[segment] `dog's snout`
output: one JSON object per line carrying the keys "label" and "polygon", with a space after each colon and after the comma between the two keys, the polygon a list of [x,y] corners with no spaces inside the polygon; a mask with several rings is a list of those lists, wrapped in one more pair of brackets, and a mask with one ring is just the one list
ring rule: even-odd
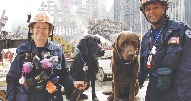
{"label": "dog's snout", "polygon": [[101,53],[105,54],[103,53],[105,53],[105,49],[101,49]]}
{"label": "dog's snout", "polygon": [[136,54],[133,52],[129,52],[128,55],[130,56],[134,56]]}
{"label": "dog's snout", "polygon": [[100,51],[101,55],[104,55],[105,53],[105,49],[101,49]]}
{"label": "dog's snout", "polygon": [[105,53],[105,49],[101,49],[101,52],[104,53]]}

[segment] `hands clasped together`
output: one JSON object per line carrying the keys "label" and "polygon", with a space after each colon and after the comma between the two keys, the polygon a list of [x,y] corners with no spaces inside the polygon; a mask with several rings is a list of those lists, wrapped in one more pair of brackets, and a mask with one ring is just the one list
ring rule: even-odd
{"label": "hands clasped together", "polygon": [[80,89],[78,90],[83,90],[87,87],[87,83],[83,81],[74,81],[73,83],[75,88]]}

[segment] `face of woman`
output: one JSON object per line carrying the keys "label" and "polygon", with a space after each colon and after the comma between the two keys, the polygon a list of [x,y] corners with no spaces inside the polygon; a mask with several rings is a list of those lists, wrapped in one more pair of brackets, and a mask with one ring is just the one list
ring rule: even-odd
{"label": "face of woman", "polygon": [[47,39],[49,36],[49,24],[44,22],[36,22],[35,24],[34,22],[34,27],[32,29],[32,33],[35,43],[38,42],[42,43],[46,43]]}
{"label": "face of woman", "polygon": [[155,2],[157,3],[153,3],[146,5],[144,11],[148,21],[152,24],[155,25],[155,24],[159,24],[160,20],[161,20],[166,7],[167,6],[163,6],[160,2]]}

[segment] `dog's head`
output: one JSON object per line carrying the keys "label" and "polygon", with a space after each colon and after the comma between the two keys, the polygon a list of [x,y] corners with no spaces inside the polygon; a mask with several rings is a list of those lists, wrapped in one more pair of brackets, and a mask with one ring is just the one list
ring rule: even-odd
{"label": "dog's head", "polygon": [[120,33],[119,34],[116,39],[112,46],[114,49],[114,50],[118,55],[120,59],[123,59],[127,61],[128,62],[129,62],[135,59],[139,54],[140,42],[139,38],[136,34],[136,33],[128,31],[124,31]]}
{"label": "dog's head", "polygon": [[105,51],[101,45],[101,42],[99,38],[95,36],[91,35],[87,35],[82,39],[81,39],[77,47],[80,51],[81,52],[86,55],[96,57],[103,56],[105,52]]}

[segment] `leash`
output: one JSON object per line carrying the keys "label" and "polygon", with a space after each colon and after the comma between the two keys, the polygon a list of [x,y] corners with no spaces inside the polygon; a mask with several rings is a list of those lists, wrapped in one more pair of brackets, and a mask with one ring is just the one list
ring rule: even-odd
{"label": "leash", "polygon": [[[77,89],[81,86],[80,85],[72,92],[71,96],[72,98],[69,99],[72,101],[73,101],[76,95],[77,95],[77,99],[76,97],[75,101],[79,101],[80,96],[83,92],[85,90],[81,90]],[[84,64],[84,65],[83,69],[85,73],[85,84],[87,80],[87,72],[86,72],[88,69],[87,65],[86,67],[86,63],[80,54],[80,57],[81,59]],[[72,96],[73,96],[74,97],[72,97]]]}
{"label": "leash", "polygon": [[[80,53],[80,57],[82,61],[84,64],[84,65],[83,69],[85,73],[85,84],[87,81],[87,73],[88,67],[86,63],[88,62],[85,62]],[[80,96],[83,92],[85,90],[80,90],[79,94],[78,95],[77,100],[79,100]]]}
{"label": "leash", "polygon": [[86,63],[80,54],[80,57],[82,61],[84,64],[85,66],[86,64]]}

